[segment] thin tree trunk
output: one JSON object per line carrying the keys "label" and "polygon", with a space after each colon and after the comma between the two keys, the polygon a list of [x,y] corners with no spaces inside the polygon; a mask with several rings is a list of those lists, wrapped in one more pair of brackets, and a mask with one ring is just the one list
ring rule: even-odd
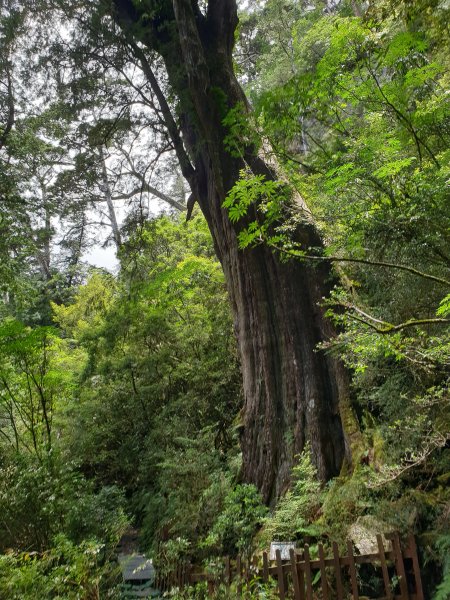
{"label": "thin tree trunk", "polygon": [[85,233],[86,225],[86,215],[83,211],[81,218],[81,223],[79,228],[78,239],[75,240],[73,249],[71,255],[69,259],[69,265],[67,282],[68,288],[72,287],[73,283],[76,273],[78,267],[82,256],[83,250],[83,245]]}
{"label": "thin tree trunk", "polygon": [[112,195],[111,188],[109,182],[103,148],[100,144],[99,151],[101,165],[102,181],[101,188],[107,205],[109,218],[110,220],[113,236],[117,251],[121,248],[122,242],[120,231],[117,220]]}
{"label": "thin tree trunk", "polygon": [[0,131],[0,150],[7,142],[8,137],[15,123],[15,103],[13,89],[13,84],[11,71],[11,67],[8,50],[6,50],[4,58],[5,63],[4,68],[6,79],[7,97],[6,101],[7,111],[6,123],[2,124],[2,128]]}
{"label": "thin tree trunk", "polygon": [[[232,225],[222,204],[228,192],[238,179],[240,170],[249,164],[255,173],[274,179],[277,173],[249,148],[244,159],[231,156],[225,149],[224,137],[228,134],[222,123],[224,100],[230,109],[239,102],[246,108],[246,99],[233,73],[232,50],[237,19],[235,0],[210,0],[206,17],[191,0],[169,0],[159,3],[153,20],[143,27],[135,3],[116,0],[116,17],[136,54],[159,101],[183,171],[209,225],[217,255],[222,264],[232,305],[242,369],[245,402],[241,412],[240,428],[245,480],[256,484],[267,501],[274,501],[286,487],[295,457],[309,441],[320,477],[325,480],[339,473],[345,457],[350,458],[349,442],[345,438],[340,411],[348,417],[348,376],[342,364],[336,359],[317,350],[317,344],[335,335],[319,304],[334,283],[329,265],[323,264],[314,267],[298,262],[281,262],[269,248],[264,246],[243,250],[238,249],[237,228]],[[165,97],[138,42],[163,56],[172,89],[178,98],[182,139],[176,129]],[[311,223],[299,226],[296,238],[307,246],[322,246],[320,238]]]}
{"label": "thin tree trunk", "polygon": [[44,226],[38,237],[38,246],[36,258],[40,267],[42,276],[45,281],[50,281],[52,276],[51,271],[51,240],[52,236],[51,209],[49,201],[47,197],[47,192],[46,185],[43,179],[41,179],[40,184],[42,199],[42,204],[44,211]]}

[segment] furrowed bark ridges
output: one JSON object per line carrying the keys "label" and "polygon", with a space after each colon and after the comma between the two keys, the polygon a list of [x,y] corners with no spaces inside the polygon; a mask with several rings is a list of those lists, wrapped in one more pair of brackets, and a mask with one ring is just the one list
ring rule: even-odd
{"label": "furrowed bark ridges", "polygon": [[[230,109],[240,101],[247,107],[246,99],[232,71],[232,48],[237,18],[234,0],[209,1],[206,17],[191,0],[174,0],[172,11],[167,2],[159,3],[160,11],[146,27],[135,7],[126,9],[127,2],[116,0],[118,20],[127,35],[139,33],[132,43],[146,45],[149,50],[159,52],[165,63],[170,85],[178,100],[177,113],[184,143],[195,174],[189,182],[209,225],[218,257],[224,270],[234,315],[242,369],[245,402],[242,413],[241,443],[243,454],[243,469],[245,480],[256,483],[267,501],[273,501],[286,487],[295,457],[309,439],[314,461],[323,480],[338,474],[347,451],[339,412],[340,404],[348,401],[348,379],[346,371],[337,359],[316,350],[317,344],[333,336],[334,332],[319,304],[333,286],[330,265],[325,264],[314,267],[295,261],[281,262],[267,245],[240,251],[235,229],[221,205],[246,164],[270,177],[274,174],[273,168],[248,148],[246,159],[233,157],[225,149],[223,141],[226,134],[214,90],[221,89]],[[298,236],[309,246],[321,246],[320,238],[311,225],[299,226]],[[164,14],[167,21],[157,29],[156,23]],[[128,20],[120,20],[124,12]]]}

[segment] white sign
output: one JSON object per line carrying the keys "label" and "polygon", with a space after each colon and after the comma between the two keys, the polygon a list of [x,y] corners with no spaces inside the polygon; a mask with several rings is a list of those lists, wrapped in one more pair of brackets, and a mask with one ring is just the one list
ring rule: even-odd
{"label": "white sign", "polygon": [[271,542],[269,556],[269,560],[276,560],[276,550],[280,550],[281,558],[283,560],[290,560],[290,549],[295,549],[295,542]]}

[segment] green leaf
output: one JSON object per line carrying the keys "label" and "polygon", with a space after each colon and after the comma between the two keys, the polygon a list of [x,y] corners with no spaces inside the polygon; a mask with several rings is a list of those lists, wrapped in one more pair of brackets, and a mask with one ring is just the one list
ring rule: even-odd
{"label": "green leaf", "polygon": [[408,167],[417,160],[415,156],[407,158],[390,161],[377,169],[373,173],[376,178],[382,179],[396,175]]}
{"label": "green leaf", "polygon": [[450,315],[450,294],[448,294],[448,295],[444,297],[440,303],[439,307],[436,312],[437,317],[446,317]]}

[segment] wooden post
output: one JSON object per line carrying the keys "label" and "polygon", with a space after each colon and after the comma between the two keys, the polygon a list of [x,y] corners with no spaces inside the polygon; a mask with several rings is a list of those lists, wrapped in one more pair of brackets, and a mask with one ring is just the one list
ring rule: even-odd
{"label": "wooden post", "polygon": [[290,557],[291,571],[294,589],[294,600],[302,600],[299,583],[295,552],[292,547],[289,552],[290,552]]}
{"label": "wooden post", "polygon": [[321,580],[323,595],[323,600],[329,600],[328,588],[328,584],[326,576],[325,561],[324,549],[322,544],[318,544],[320,566]]}
{"label": "wooden post", "polygon": [[[305,577],[303,569],[302,569],[300,564],[297,565],[297,570],[299,581],[299,586],[300,590],[301,600],[305,600]],[[303,560],[303,556],[300,557],[301,563]]]}
{"label": "wooden post", "polygon": [[400,586],[401,596],[402,600],[409,600],[409,595],[403,558],[400,543],[399,535],[395,531],[391,537],[393,544],[395,559],[396,568],[397,574],[400,580]]}
{"label": "wooden post", "polygon": [[305,573],[306,587],[306,592],[307,600],[313,600],[312,576],[310,561],[309,546],[305,543],[304,550]]}
{"label": "wooden post", "polygon": [[263,551],[263,581],[268,584],[269,578],[269,570],[268,557],[267,552]]}
{"label": "wooden post", "polygon": [[351,580],[353,600],[359,600],[358,583],[357,585],[356,568],[354,559],[353,548],[353,544],[349,539],[347,542],[347,548],[349,560],[349,568]]}
{"label": "wooden post", "polygon": [[417,600],[424,600],[424,596],[421,578],[420,568],[418,559],[417,548],[415,538],[413,534],[410,534],[409,539],[409,548],[411,552],[412,557],[413,567],[415,582],[416,594]]}
{"label": "wooden post", "polygon": [[387,566],[384,547],[381,534],[377,534],[376,538],[378,547],[379,554],[381,566],[383,578],[385,590],[387,600],[392,600],[392,591]]}
{"label": "wooden post", "polygon": [[278,583],[278,587],[280,600],[285,600],[285,586],[282,560],[281,559],[281,552],[277,547],[276,552],[277,574]]}
{"label": "wooden post", "polygon": [[344,596],[342,578],[342,574],[339,553],[338,544],[334,541],[332,545],[333,551],[333,556],[335,572],[336,586],[337,596],[338,600],[343,600]]}

